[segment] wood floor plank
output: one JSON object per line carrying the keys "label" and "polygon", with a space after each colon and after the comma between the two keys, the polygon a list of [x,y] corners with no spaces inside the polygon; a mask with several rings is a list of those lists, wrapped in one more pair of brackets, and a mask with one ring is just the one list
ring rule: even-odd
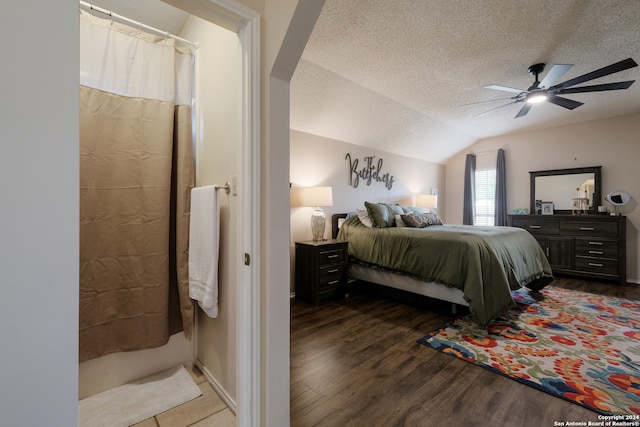
{"label": "wood floor plank", "polygon": [[[433,425],[464,426],[553,426],[555,421],[597,421],[597,413],[419,344],[415,341],[453,318],[448,305],[426,300],[411,304],[374,293],[353,291],[351,298],[329,301],[316,308],[293,300],[291,308],[291,426],[418,426]],[[603,283],[558,277],[552,285],[589,292],[640,300],[640,286]]]}

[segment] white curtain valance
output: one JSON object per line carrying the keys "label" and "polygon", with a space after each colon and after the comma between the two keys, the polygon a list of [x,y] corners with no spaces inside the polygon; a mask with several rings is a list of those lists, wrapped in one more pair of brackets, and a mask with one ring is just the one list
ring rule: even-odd
{"label": "white curtain valance", "polygon": [[89,87],[125,96],[151,99],[172,102],[176,105],[192,105],[192,89],[194,58],[189,49],[181,49],[175,46],[175,41],[141,32],[137,29],[108,20],[98,18],[81,10],[80,17],[80,84]]}

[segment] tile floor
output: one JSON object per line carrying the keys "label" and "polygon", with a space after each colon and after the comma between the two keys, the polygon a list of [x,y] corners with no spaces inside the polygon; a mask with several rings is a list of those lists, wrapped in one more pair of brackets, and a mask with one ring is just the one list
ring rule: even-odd
{"label": "tile floor", "polygon": [[195,399],[165,412],[134,425],[134,427],[235,427],[236,423],[235,415],[226,405],[224,401],[220,398],[197,367],[193,366],[185,367],[202,391],[202,395]]}

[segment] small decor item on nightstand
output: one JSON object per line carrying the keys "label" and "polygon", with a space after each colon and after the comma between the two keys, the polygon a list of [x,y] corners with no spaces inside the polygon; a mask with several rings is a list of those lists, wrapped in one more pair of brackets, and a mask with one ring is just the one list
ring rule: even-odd
{"label": "small decor item on nightstand", "polygon": [[332,206],[332,187],[307,187],[305,188],[291,188],[290,201],[291,206],[297,206],[316,207],[311,217],[311,225],[313,240],[322,242],[326,224],[326,217],[320,206]]}
{"label": "small decor item on nightstand", "polygon": [[544,215],[553,215],[554,213],[554,206],[553,202],[541,202],[541,214]]}

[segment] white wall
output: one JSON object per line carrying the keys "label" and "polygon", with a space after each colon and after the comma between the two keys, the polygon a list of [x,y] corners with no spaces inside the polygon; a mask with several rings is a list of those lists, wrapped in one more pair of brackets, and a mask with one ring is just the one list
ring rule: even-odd
{"label": "white wall", "polygon": [[[438,211],[442,216],[446,213],[444,207],[446,203],[445,169],[443,165],[371,149],[349,143],[291,130],[290,135],[290,181],[293,187],[331,186],[333,195],[333,206],[322,208],[328,218],[324,238],[331,238],[331,214],[342,213],[364,208],[364,201],[374,202],[395,203],[409,205],[414,205],[414,195],[431,194],[432,189],[437,188],[440,195],[438,201]],[[389,190],[383,182],[372,182],[368,184],[361,179],[357,187],[350,186],[350,166],[357,158],[359,171],[365,164],[365,157],[374,156],[373,162],[377,167],[379,159],[383,160],[381,174],[390,173],[394,181]],[[293,266],[295,241],[312,240],[310,220],[314,207],[291,207],[291,236],[290,247]],[[345,156],[350,153],[351,163]],[[294,284],[292,279],[290,287],[293,291]]]}
{"label": "white wall", "polygon": [[0,105],[2,128],[0,139],[0,195],[2,202],[0,213],[0,268],[3,306],[0,312],[0,360],[0,426],[76,426],[77,410],[78,325],[79,191],[79,118],[78,3],[74,1],[52,2],[41,0],[25,2],[12,0],[3,4],[0,16],[0,38],[4,41],[0,49],[3,60],[0,83],[3,101]]}
{"label": "white wall", "polygon": [[288,191],[289,175],[289,83],[319,14],[324,4],[324,0],[271,0],[264,2],[262,36],[263,55],[262,106],[261,201],[261,333],[261,396],[261,426],[286,427],[290,422],[290,332],[289,271],[290,259],[288,250],[289,240],[289,195]]}
{"label": "white wall", "polygon": [[640,198],[640,169],[637,164],[640,154],[640,145],[637,138],[640,133],[640,113],[525,133],[504,136],[483,140],[477,143],[467,151],[448,160],[446,164],[447,200],[447,222],[462,222],[462,202],[465,153],[482,152],[501,148],[505,149],[505,155],[507,178],[507,208],[509,213],[514,208],[529,207],[529,195],[530,171],[591,166],[602,166],[602,196],[615,189],[623,189],[629,191],[634,199],[628,206],[619,209],[627,218],[627,280],[640,284],[640,256],[638,234],[640,227],[640,210],[636,201]]}
{"label": "white wall", "polygon": [[[197,126],[201,135],[197,148],[197,186],[220,185],[231,181],[231,177],[238,174],[238,152],[241,145],[241,51],[237,34],[191,15],[180,34],[189,40],[198,40],[201,44],[198,54],[197,86],[198,90]],[[219,292],[218,317],[211,319],[198,307],[198,323],[197,334],[198,350],[196,356],[217,384],[219,392],[225,395],[231,402],[235,402],[237,393],[236,380],[237,376],[236,337],[236,293],[238,273],[236,267],[241,252],[238,241],[239,214],[237,196],[219,190],[220,210]]]}

